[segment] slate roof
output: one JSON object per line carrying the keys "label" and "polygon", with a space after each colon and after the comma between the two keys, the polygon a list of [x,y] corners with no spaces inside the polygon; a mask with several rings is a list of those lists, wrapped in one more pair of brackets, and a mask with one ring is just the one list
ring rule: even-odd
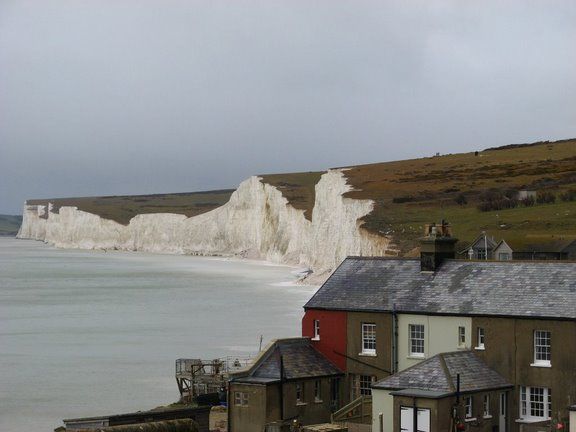
{"label": "slate roof", "polygon": [[248,369],[233,376],[231,381],[246,383],[272,383],[280,380],[280,356],[282,356],[284,368],[284,380],[291,380],[317,378],[321,377],[342,375],[344,373],[312,347],[308,338],[292,338],[290,339],[280,339],[275,341],[268,346],[264,353],[260,355]]}
{"label": "slate roof", "polygon": [[396,390],[407,389],[415,389],[438,392],[442,394],[451,394],[456,391],[457,379],[457,374],[460,374],[460,390],[464,393],[504,388],[513,386],[505,378],[489,367],[471,351],[461,351],[457,352],[445,353],[436,355],[396,374],[382,380],[374,384],[373,388]]}
{"label": "slate roof", "polygon": [[436,272],[420,272],[420,259],[409,259],[348,257],[336,270],[304,307],[317,309],[359,311],[390,312],[395,308],[398,312],[474,316],[504,316],[535,317],[559,319],[576,319],[576,262],[490,261],[446,260]]}

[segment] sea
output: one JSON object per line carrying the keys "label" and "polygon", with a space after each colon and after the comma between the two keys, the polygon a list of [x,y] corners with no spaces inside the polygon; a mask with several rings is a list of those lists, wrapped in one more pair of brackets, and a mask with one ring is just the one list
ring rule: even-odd
{"label": "sea", "polygon": [[304,304],[317,288],[295,284],[297,269],[263,262],[135,252],[67,250],[54,248],[41,242],[0,237],[0,432],[50,431],[62,424],[62,419],[113,414],[148,409],[178,401],[179,395],[174,375],[176,358],[243,358],[255,355],[261,347],[274,338],[299,336]]}

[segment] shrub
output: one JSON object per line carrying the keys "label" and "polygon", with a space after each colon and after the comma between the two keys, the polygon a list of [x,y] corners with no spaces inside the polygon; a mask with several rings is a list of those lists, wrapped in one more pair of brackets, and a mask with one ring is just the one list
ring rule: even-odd
{"label": "shrub", "polygon": [[518,204],[518,200],[510,199],[504,197],[504,198],[481,202],[477,207],[481,211],[485,212],[490,211],[494,211],[507,209],[516,208]]}
{"label": "shrub", "polygon": [[571,189],[569,190],[564,192],[560,194],[560,199],[565,202],[574,201],[576,201],[576,189]]}
{"label": "shrub", "polygon": [[394,197],[392,200],[393,203],[401,203],[412,202],[416,200],[415,197],[411,196],[407,195],[409,196]]}
{"label": "shrub", "polygon": [[542,204],[553,203],[556,201],[556,197],[554,193],[547,191],[541,191],[537,193],[536,201],[537,203]]}
{"label": "shrub", "polygon": [[529,196],[521,200],[521,204],[526,207],[530,207],[534,206],[535,202],[536,202],[535,198],[531,196]]}
{"label": "shrub", "polygon": [[454,200],[458,205],[463,206],[467,204],[468,202],[466,196],[462,193],[458,195]]}

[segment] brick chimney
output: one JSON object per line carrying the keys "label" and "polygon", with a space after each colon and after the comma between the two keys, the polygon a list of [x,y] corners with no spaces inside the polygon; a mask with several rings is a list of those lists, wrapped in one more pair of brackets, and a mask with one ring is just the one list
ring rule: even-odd
{"label": "brick chimney", "polygon": [[445,259],[451,259],[455,258],[455,245],[458,240],[451,235],[451,226],[443,219],[439,226],[434,223],[425,225],[425,236],[421,240],[421,272],[434,272],[439,269]]}

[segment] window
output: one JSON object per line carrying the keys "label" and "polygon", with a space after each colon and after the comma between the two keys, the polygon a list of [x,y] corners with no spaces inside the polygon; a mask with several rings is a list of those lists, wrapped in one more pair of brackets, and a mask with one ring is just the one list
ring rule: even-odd
{"label": "window", "polygon": [[296,383],[296,403],[299,404],[304,403],[304,384],[302,383]]}
{"label": "window", "polygon": [[234,392],[234,397],[235,405],[238,406],[247,406],[248,404],[249,398],[249,394],[245,392]]}
{"label": "window", "polygon": [[472,418],[473,416],[472,411],[473,413],[473,409],[472,402],[473,401],[471,396],[467,396],[464,400],[465,404],[465,418],[468,419]]}
{"label": "window", "polygon": [[524,420],[532,420],[539,421],[551,418],[552,409],[551,398],[551,390],[547,388],[531,387],[526,387],[522,386],[520,389],[520,417]]}
{"label": "window", "polygon": [[313,322],[313,340],[320,340],[320,321],[315,319]]}
{"label": "window", "polygon": [[376,325],[371,323],[362,323],[362,354],[375,355],[376,353]]}
{"label": "window", "polygon": [[322,402],[321,391],[321,380],[315,380],[314,384],[314,388],[315,402]]}
{"label": "window", "polygon": [[375,377],[371,376],[364,375],[360,375],[359,380],[359,385],[360,395],[371,395],[371,385],[374,380]]}
{"label": "window", "polygon": [[501,261],[511,260],[510,253],[504,252],[500,252],[498,255],[498,259]]}
{"label": "window", "polygon": [[549,331],[537,330],[534,333],[534,365],[545,366],[550,366],[551,362],[551,334]]}
{"label": "window", "polygon": [[420,324],[409,324],[409,338],[410,356],[420,357],[424,357],[425,352],[424,349],[424,325]]}
{"label": "window", "polygon": [[332,378],[330,381],[330,390],[331,406],[331,410],[334,411],[338,410],[340,408],[339,404],[340,398],[340,379],[338,378]]}
{"label": "window", "polygon": [[461,347],[465,347],[466,345],[466,331],[465,327],[461,326],[459,326],[458,329],[458,346]]}
{"label": "window", "polygon": [[486,395],[484,395],[483,404],[483,417],[488,418],[486,417],[491,417],[490,412],[490,395],[488,394]]}
{"label": "window", "polygon": [[487,256],[486,255],[486,249],[482,248],[478,248],[480,249],[477,249],[477,259],[482,260],[486,260]]}
{"label": "window", "polygon": [[485,347],[484,342],[485,344],[485,335],[484,328],[478,327],[477,330],[477,345],[476,349],[484,349]]}

